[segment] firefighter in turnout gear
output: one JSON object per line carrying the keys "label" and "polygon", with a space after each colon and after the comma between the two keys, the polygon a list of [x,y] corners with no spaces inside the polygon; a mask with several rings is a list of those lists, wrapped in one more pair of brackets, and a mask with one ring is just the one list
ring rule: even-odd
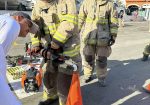
{"label": "firefighter in turnout gear", "polygon": [[[117,13],[116,8],[111,1],[107,0],[84,0],[79,12],[79,22],[78,27],[80,31],[81,39],[81,53],[83,54],[82,59],[82,65],[83,65],[85,81],[86,83],[92,80],[92,73],[95,68],[96,70],[96,72],[98,80],[100,84],[100,86],[105,86],[105,80],[107,73],[107,57],[109,57],[111,53],[111,45],[113,45],[117,36],[118,24]],[[96,66],[95,64],[96,62]]]}
{"label": "firefighter in turnout gear", "polygon": [[[32,13],[32,19],[38,24],[40,28],[40,32],[35,35],[31,35],[32,45],[34,46],[31,51],[35,52],[40,51],[40,46],[42,42],[46,42],[44,47],[47,48],[55,50],[62,49],[60,53],[56,55],[60,55],[68,59],[64,59],[66,60],[70,60],[78,66],[78,71],[80,68],[81,61],[80,52],[80,42],[78,32],[77,17],[75,0],[39,0],[35,5],[33,10]],[[43,80],[44,86],[43,97],[43,101],[38,104],[41,105],[48,105],[54,101],[55,99],[59,98],[59,101],[60,105],[65,105],[71,82],[73,72],[70,67],[69,67],[64,63],[60,63],[52,57],[52,59],[47,60],[43,67]],[[53,53],[50,51],[50,55],[54,55],[57,53]]]}
{"label": "firefighter in turnout gear", "polygon": [[146,45],[146,46],[143,53],[143,58],[140,60],[145,61],[147,61],[150,54],[150,44]]}

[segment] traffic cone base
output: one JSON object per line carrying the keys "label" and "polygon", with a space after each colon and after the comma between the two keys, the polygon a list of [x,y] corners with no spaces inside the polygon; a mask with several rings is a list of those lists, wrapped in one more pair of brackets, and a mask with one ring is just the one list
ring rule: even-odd
{"label": "traffic cone base", "polygon": [[72,81],[69,92],[67,100],[66,105],[82,105],[82,98],[81,93],[80,82],[78,73],[73,73],[72,80]]}

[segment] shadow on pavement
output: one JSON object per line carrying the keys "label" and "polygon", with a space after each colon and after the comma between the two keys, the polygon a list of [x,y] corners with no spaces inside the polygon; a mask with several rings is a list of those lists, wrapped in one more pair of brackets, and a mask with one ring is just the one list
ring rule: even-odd
{"label": "shadow on pavement", "polygon": [[106,81],[107,83],[107,87],[99,87],[99,85],[96,79],[94,83],[93,83],[82,86],[83,105],[149,105],[150,101],[150,96],[149,94],[144,92],[142,88],[142,86],[146,80],[150,78],[150,61],[144,62],[143,62],[139,59],[132,59],[130,60],[121,61],[115,60],[110,60],[108,63],[109,73]]}

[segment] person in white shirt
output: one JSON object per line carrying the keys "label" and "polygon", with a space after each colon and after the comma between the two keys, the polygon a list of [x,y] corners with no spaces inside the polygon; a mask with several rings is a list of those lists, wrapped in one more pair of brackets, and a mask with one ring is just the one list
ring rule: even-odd
{"label": "person in white shirt", "polygon": [[19,37],[27,37],[25,36],[29,33],[31,33],[36,34],[34,33],[38,32],[39,28],[33,21],[32,23],[30,16],[28,14],[21,12],[15,12],[11,14],[8,14],[0,15],[0,105],[22,105],[21,103],[11,91],[8,85],[6,77],[6,58],[5,58],[12,44],[18,36]]}

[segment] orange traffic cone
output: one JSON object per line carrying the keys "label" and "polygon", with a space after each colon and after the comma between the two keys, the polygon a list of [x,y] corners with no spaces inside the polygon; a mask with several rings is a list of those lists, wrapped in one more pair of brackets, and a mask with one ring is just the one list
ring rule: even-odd
{"label": "orange traffic cone", "polygon": [[82,105],[82,98],[81,94],[80,83],[79,76],[77,72],[74,72],[72,77],[72,81],[69,92],[67,100],[66,105]]}
{"label": "orange traffic cone", "polygon": [[150,79],[149,79],[147,80],[146,80],[143,86],[143,88],[145,91],[150,93]]}
{"label": "orange traffic cone", "polygon": [[150,92],[150,84],[148,84],[145,88],[146,91],[149,92]]}

